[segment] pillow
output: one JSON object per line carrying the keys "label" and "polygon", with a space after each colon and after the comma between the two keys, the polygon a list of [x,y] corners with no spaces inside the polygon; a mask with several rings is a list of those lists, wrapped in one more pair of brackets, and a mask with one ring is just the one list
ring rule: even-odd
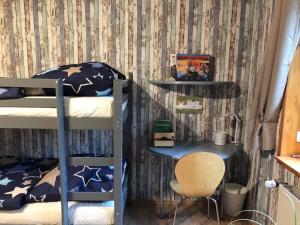
{"label": "pillow", "polygon": [[23,89],[21,88],[13,87],[15,88],[9,87],[1,87],[0,90],[0,99],[5,99],[18,98],[23,97]]}
{"label": "pillow", "polygon": [[[111,94],[113,87],[113,79],[125,79],[126,77],[121,73],[107,64],[100,62],[87,62],[89,63],[73,64],[65,65],[54,68],[35,75],[31,78],[38,79],[55,79],[62,78],[64,87],[64,96],[103,96]],[[55,91],[52,89],[44,89],[45,95],[55,95]]]}
{"label": "pillow", "polygon": [[48,168],[51,167],[56,160],[31,160],[27,161],[18,163],[14,162],[9,163],[0,167],[0,208],[6,210],[14,210],[19,209],[25,204],[24,200],[28,193],[40,180],[47,171]]}
{"label": "pillow", "polygon": [[8,210],[12,210],[19,209],[24,205],[24,200],[27,194],[42,177],[42,172],[38,169],[27,172],[2,172],[0,179],[0,209]]}
{"label": "pillow", "polygon": [[[112,192],[114,183],[113,176],[114,169],[113,166],[102,166],[98,167],[86,166],[68,166],[68,191],[79,192]],[[60,173],[58,167],[55,168],[46,174],[27,195],[25,201],[29,203],[40,202],[51,202],[60,200],[60,179],[59,177]],[[126,165],[125,160],[123,164],[123,168],[125,171]]]}
{"label": "pillow", "polygon": [[[28,203],[41,202],[49,202],[60,201],[60,172],[58,166],[57,166],[45,175],[28,194],[25,201]],[[84,191],[85,187],[91,183],[96,182],[96,173],[91,174],[92,170],[90,167],[76,166],[68,166],[68,191]]]}

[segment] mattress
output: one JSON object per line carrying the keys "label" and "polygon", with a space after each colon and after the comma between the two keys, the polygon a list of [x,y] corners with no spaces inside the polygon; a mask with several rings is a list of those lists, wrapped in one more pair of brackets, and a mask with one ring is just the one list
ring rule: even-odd
{"label": "mattress", "polygon": [[[18,210],[0,211],[0,224],[8,224],[13,225],[17,224],[28,225],[61,225],[61,202],[49,202],[47,203],[33,203],[27,204],[22,208]],[[73,225],[110,225],[114,223],[114,201],[106,201],[104,202],[90,203],[84,202],[69,202],[69,223]]]}
{"label": "mattress", "polygon": [[[113,117],[113,96],[104,96],[102,97],[64,97],[65,107],[65,112],[66,116],[71,117],[94,117],[92,118],[99,117]],[[0,116],[17,117],[57,117],[57,112],[56,108],[38,108],[16,107],[1,107]],[[45,98],[45,100],[51,98],[55,97],[38,96],[40,97],[24,97],[28,99],[41,98]],[[122,110],[124,111],[127,105],[127,100],[122,105]]]}

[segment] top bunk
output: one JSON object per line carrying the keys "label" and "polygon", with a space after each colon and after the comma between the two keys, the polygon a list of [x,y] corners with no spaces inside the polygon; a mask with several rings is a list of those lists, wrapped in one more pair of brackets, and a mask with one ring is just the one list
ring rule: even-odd
{"label": "top bunk", "polygon": [[113,80],[113,93],[111,96],[83,97],[65,97],[63,94],[63,84],[61,79],[39,79],[17,78],[0,78],[0,87],[12,87],[35,88],[44,88],[55,89],[55,96],[29,96],[12,99],[0,99],[0,128],[13,128],[36,129],[58,129],[59,125],[59,117],[63,117],[65,123],[65,127],[69,129],[114,129],[114,120],[122,121],[122,123],[127,119],[129,110],[128,93],[124,93],[124,90],[129,88],[129,80]]}

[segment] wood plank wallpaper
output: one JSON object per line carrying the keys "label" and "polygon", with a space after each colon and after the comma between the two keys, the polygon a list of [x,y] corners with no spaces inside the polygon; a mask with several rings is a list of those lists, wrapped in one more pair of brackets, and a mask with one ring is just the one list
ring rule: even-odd
{"label": "wood plank wallpaper", "polygon": [[[130,174],[130,199],[158,199],[159,182],[158,159],[147,152],[147,146],[151,144],[153,121],[160,118],[172,119],[177,139],[188,141],[193,140],[211,140],[213,131],[218,128],[225,128],[232,135],[232,128],[227,120],[224,125],[217,119],[226,113],[236,112],[242,118],[242,140],[244,136],[244,126],[247,115],[247,105],[261,60],[276,0],[142,0],[1,0],[0,5],[0,75],[7,77],[29,77],[38,72],[58,65],[88,61],[102,61],[110,64],[126,74],[133,72],[133,116],[130,139],[126,145]],[[169,79],[170,70],[169,53],[204,53],[216,56],[216,80],[234,81],[240,89],[233,87],[171,87],[167,90],[149,84],[148,79]],[[0,136],[1,154],[20,154],[38,157],[57,156],[57,137],[55,132],[42,130],[2,130]],[[109,131],[87,131],[82,130],[69,132],[69,148],[76,153],[89,151],[94,152],[110,152],[112,148],[111,135]],[[203,112],[199,114],[176,114],[175,105],[177,95],[191,95],[203,97]],[[174,162],[165,159],[165,187],[167,188]],[[233,176],[248,169],[240,159],[232,166]]]}

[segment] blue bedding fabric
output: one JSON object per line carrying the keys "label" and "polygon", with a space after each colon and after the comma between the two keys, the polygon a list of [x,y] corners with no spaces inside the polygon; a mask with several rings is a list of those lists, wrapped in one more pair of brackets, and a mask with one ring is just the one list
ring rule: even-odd
{"label": "blue bedding fabric", "polygon": [[[26,203],[60,201],[60,181],[58,164],[57,160],[42,159],[40,160],[31,160],[23,162],[14,162],[9,164],[3,165],[0,164],[0,210],[8,210],[19,209]],[[113,175],[115,167],[111,166],[92,167],[86,166],[68,166],[68,187],[69,191],[80,192],[112,192],[114,183]],[[125,171],[126,165],[125,161],[123,161],[123,171]]]}
{"label": "blue bedding fabric", "polygon": [[57,161],[55,160],[48,160],[29,160],[21,162],[14,162],[10,163],[0,166],[0,209],[12,210],[21,208],[23,206],[25,198],[28,193],[39,181],[49,169],[55,165]]}
{"label": "blue bedding fabric", "polygon": [[4,87],[1,87],[0,90],[0,99],[6,99],[19,98],[23,96],[23,89],[21,88]]}
{"label": "blue bedding fabric", "polygon": [[[44,79],[55,79],[62,78],[63,82],[65,96],[105,96],[111,94],[113,87],[113,79],[126,79],[125,75],[124,75],[117,70],[107,64],[100,62],[89,62],[85,63],[64,65],[36,74],[31,78]],[[55,95],[55,91],[52,89],[44,89],[45,95]]]}

